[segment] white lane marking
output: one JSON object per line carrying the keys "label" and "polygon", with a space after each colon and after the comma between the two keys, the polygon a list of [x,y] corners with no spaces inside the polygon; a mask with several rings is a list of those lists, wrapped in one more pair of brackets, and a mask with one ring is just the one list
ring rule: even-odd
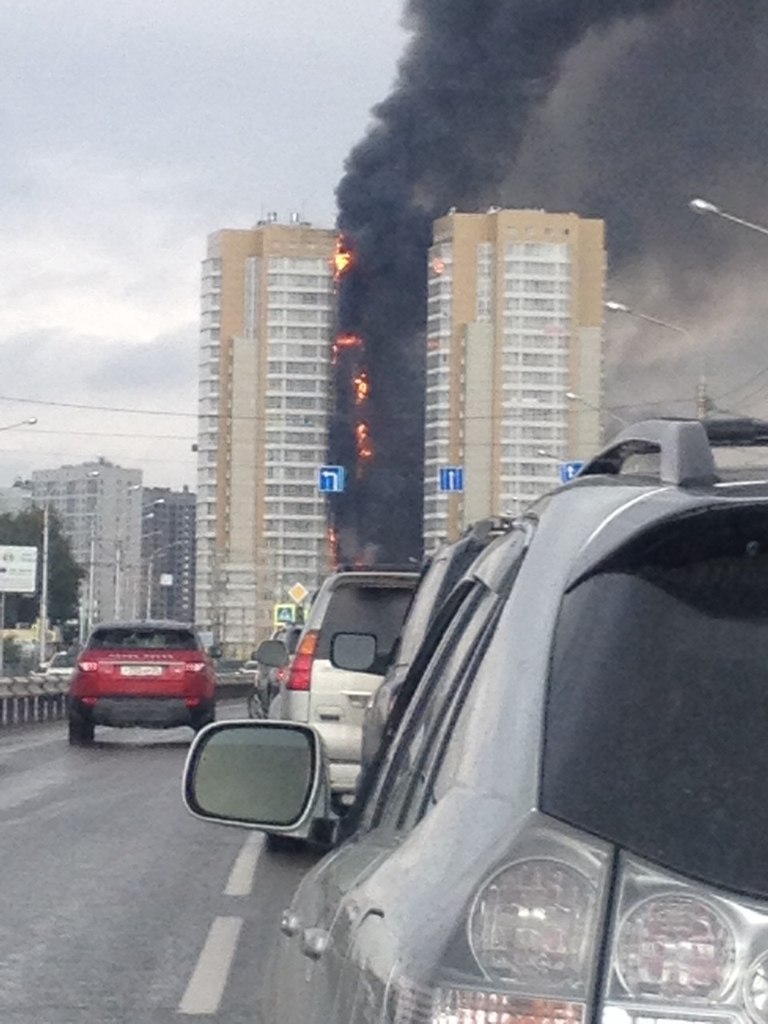
{"label": "white lane marking", "polygon": [[212,1015],[218,1012],[234,957],[240,932],[243,924],[243,919],[238,917],[216,917],[213,922],[193,973],[178,1009],[179,1014],[192,1015]]}
{"label": "white lane marking", "polygon": [[249,896],[253,889],[256,870],[263,840],[263,834],[254,831],[248,835],[236,859],[229,876],[224,892],[226,896]]}

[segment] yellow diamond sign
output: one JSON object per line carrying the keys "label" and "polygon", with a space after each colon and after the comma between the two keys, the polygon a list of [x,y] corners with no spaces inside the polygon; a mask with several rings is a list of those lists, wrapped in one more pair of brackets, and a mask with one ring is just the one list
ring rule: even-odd
{"label": "yellow diamond sign", "polygon": [[309,593],[309,592],[305,586],[299,582],[297,582],[287,591],[292,601],[297,604],[302,603]]}

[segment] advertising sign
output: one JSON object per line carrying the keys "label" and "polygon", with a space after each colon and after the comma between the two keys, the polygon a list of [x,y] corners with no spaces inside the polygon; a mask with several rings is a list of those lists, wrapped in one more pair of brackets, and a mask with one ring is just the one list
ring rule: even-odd
{"label": "advertising sign", "polygon": [[33,594],[36,590],[38,555],[38,547],[16,546],[0,546],[0,593]]}

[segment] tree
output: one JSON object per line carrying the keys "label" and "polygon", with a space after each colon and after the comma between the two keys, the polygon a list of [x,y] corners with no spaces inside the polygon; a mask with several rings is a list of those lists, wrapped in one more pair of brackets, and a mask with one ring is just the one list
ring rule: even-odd
{"label": "tree", "polygon": [[[51,622],[60,623],[77,616],[79,584],[85,573],[74,559],[69,540],[63,535],[60,521],[52,510],[49,517],[49,570],[48,617]],[[33,508],[13,515],[7,514],[0,515],[0,545],[33,546],[39,548],[38,592],[34,596],[6,595],[6,624],[35,621],[39,615],[40,593],[42,574],[42,557],[43,509]]]}

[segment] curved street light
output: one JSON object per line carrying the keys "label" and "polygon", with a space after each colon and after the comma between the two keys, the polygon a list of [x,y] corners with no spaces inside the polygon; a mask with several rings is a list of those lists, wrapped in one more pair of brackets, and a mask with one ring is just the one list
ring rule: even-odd
{"label": "curved street light", "polygon": [[[611,300],[606,300],[603,305],[607,312],[627,315],[651,324],[674,332],[691,341],[695,349],[696,339],[691,331],[667,320],[641,312],[623,303]],[[696,409],[698,418],[704,418],[710,407],[709,398],[707,392],[707,373],[706,354],[702,349],[700,378],[696,393]]]}
{"label": "curved street light", "polygon": [[38,421],[37,417],[29,417],[27,419],[2,426],[0,426],[0,431],[11,430],[19,427],[35,425]]}
{"label": "curved street light", "polygon": [[587,408],[596,412],[602,415],[604,414],[614,419],[623,427],[628,426],[628,422],[609,410],[601,408],[595,404],[589,401],[581,395],[572,391],[566,391],[565,398],[570,402],[576,402],[582,404]]}
{"label": "curved street light", "polygon": [[690,209],[694,212],[700,215],[713,215],[734,223],[761,234],[768,235],[768,227],[749,221],[734,215],[724,210],[715,204],[705,199],[699,198],[694,198],[688,204]]}

